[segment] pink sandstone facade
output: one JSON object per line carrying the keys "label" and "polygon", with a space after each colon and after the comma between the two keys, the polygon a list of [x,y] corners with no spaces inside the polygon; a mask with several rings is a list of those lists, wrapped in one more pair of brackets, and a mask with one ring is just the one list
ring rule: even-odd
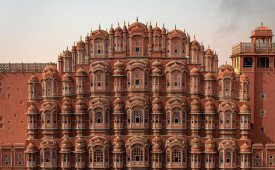
{"label": "pink sandstone facade", "polygon": [[[137,22],[107,31],[100,29],[91,32],[86,36],[85,41],[81,40],[58,56],[58,64],[0,64],[0,154],[0,169],[182,169],[249,169],[254,167],[267,168],[275,166],[273,162],[275,150],[275,145],[266,142],[274,142],[271,133],[268,140],[257,135],[257,128],[261,122],[255,115],[255,94],[250,92],[255,86],[250,73],[241,74],[236,68],[226,64],[218,68],[218,56],[209,48],[205,50],[203,45],[197,42],[195,38],[191,41],[190,36],[183,31],[176,29],[169,31],[163,28]],[[267,133],[267,128],[273,128],[271,124],[265,126]]]}

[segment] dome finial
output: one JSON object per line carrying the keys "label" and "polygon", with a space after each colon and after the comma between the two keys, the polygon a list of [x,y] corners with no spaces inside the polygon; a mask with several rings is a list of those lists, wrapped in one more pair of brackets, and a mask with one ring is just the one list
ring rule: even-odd
{"label": "dome finial", "polygon": [[164,22],[163,24],[163,29],[164,27]]}
{"label": "dome finial", "polygon": [[150,21],[150,26],[151,24],[151,19]]}
{"label": "dome finial", "polygon": [[195,38],[195,33],[194,35],[194,40]]}
{"label": "dome finial", "polygon": [[185,27],[184,29],[184,34],[185,32]]}
{"label": "dome finial", "polygon": [[113,28],[113,24],[111,24],[111,28]]}
{"label": "dome finial", "polygon": [[92,28],[91,31],[92,33]]}
{"label": "dome finial", "polygon": [[67,49],[68,51],[68,47],[67,45]]}
{"label": "dome finial", "polygon": [[158,26],[157,23],[156,21],[156,26]]}
{"label": "dome finial", "polygon": [[227,65],[227,61],[226,59],[226,63]]}
{"label": "dome finial", "polygon": [[80,36],[80,40],[82,40],[82,36]]}
{"label": "dome finial", "polygon": [[74,47],[75,45],[75,40],[74,42]]}
{"label": "dome finial", "polygon": [[119,26],[119,21],[118,23],[118,28]]}
{"label": "dome finial", "polygon": [[138,22],[138,17],[137,15],[136,21]]}
{"label": "dome finial", "polygon": [[210,45],[209,43],[208,49],[210,49]]}
{"label": "dome finial", "polygon": [[124,27],[125,25],[125,19],[124,21]]}
{"label": "dome finial", "polygon": [[261,21],[261,26],[263,26],[263,21]]}
{"label": "dome finial", "polygon": [[129,20],[128,22],[128,28],[129,26]]}
{"label": "dome finial", "polygon": [[148,24],[148,21],[146,21],[146,28]]}
{"label": "dome finial", "polygon": [[176,29],[176,23],[175,25],[175,31]]}
{"label": "dome finial", "polygon": [[101,29],[101,25],[99,23],[99,31]]}

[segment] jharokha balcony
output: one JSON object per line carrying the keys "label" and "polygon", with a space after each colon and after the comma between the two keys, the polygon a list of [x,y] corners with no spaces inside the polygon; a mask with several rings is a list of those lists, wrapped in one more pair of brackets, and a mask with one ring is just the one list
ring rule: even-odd
{"label": "jharokha balcony", "polygon": [[232,55],[240,54],[245,53],[275,53],[275,43],[246,43],[240,42],[232,47]]}

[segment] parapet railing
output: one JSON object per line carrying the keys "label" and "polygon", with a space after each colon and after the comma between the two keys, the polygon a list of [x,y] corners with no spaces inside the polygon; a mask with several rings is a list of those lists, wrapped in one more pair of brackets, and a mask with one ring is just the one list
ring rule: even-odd
{"label": "parapet railing", "polygon": [[241,42],[232,47],[232,55],[243,53],[275,53],[275,43],[243,43]]}
{"label": "parapet railing", "polygon": [[43,72],[43,69],[48,65],[52,65],[56,67],[58,65],[55,63],[0,63],[0,72],[9,73],[22,73],[39,72]]}

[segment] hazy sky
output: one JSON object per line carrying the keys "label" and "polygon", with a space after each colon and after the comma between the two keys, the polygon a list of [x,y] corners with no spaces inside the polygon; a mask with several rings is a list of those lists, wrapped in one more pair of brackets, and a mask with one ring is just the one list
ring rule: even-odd
{"label": "hazy sky", "polygon": [[146,23],[151,20],[154,27],[156,21],[160,27],[164,23],[169,30],[174,29],[175,23],[178,29],[185,29],[191,36],[192,41],[194,33],[198,42],[202,41],[206,49],[210,43],[210,48],[217,51],[219,58],[219,65],[223,64],[226,60],[230,63],[229,57],[231,53],[232,45],[241,42],[250,42],[249,38],[251,31],[255,29],[263,21],[264,25],[275,30],[275,0],[269,0],[190,0],[186,1],[182,0],[140,0],[138,1],[130,0],[38,0],[0,0],[0,63],[7,62],[57,62],[57,55],[69,45],[70,50],[74,41],[78,41],[81,35],[84,37],[91,29],[96,30],[100,22],[102,29],[110,28],[112,23],[116,28],[118,21],[122,26],[124,20],[131,23],[135,22],[137,15],[140,22]]}

